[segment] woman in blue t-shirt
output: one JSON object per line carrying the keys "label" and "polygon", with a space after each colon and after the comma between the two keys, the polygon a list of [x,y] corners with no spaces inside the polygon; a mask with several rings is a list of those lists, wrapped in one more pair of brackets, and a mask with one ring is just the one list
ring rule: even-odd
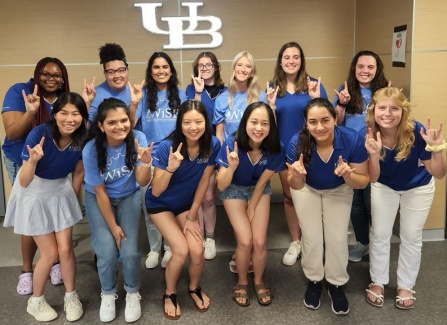
{"label": "woman in blue t-shirt", "polygon": [[[4,226],[14,226],[14,232],[20,234],[32,237],[36,243],[40,253],[33,275],[33,296],[28,300],[27,312],[40,321],[51,321],[57,317],[56,311],[44,301],[44,288],[55,261],[60,260],[60,270],[65,288],[64,309],[68,321],[75,321],[83,315],[83,309],[75,289],[76,262],[72,242],[72,227],[83,218],[76,195],[77,195],[82,184],[84,168],[81,159],[81,149],[86,130],[88,115],[87,108],[81,96],[75,93],[62,93],[54,103],[51,121],[34,128],[27,137],[21,156],[23,164],[17,175],[17,179],[14,183],[7,207]],[[26,95],[25,90],[22,90],[23,98],[27,111],[32,111],[39,108],[40,98],[35,94]],[[69,173],[73,173],[72,184],[68,179]]]}
{"label": "woman in blue t-shirt", "polygon": [[400,243],[397,267],[397,293],[394,305],[401,309],[410,309],[414,307],[415,298],[413,288],[416,282],[421,261],[422,231],[433,201],[435,186],[433,177],[442,179],[446,172],[446,164],[442,151],[447,150],[447,145],[442,136],[442,123],[438,129],[430,128],[430,118],[426,129],[418,122],[412,119],[410,103],[403,93],[396,87],[387,87],[379,90],[374,94],[367,113],[368,132],[365,145],[369,155],[369,173],[372,184],[371,191],[372,225],[370,235],[370,274],[372,282],[366,290],[366,301],[377,307],[382,307],[384,300],[384,285],[389,284],[390,240],[395,219],[398,211],[400,215]]}
{"label": "woman in blue t-shirt", "polygon": [[305,110],[305,124],[301,132],[293,137],[290,142],[287,150],[288,170],[288,179],[295,208],[297,212],[302,232],[302,267],[305,275],[309,282],[304,299],[305,306],[311,309],[318,309],[323,285],[322,280],[325,278],[329,284],[329,294],[332,299],[332,311],[340,316],[349,313],[349,306],[343,288],[349,279],[347,271],[348,257],[347,233],[352,201],[353,189],[364,188],[369,182],[367,166],[367,156],[363,139],[358,133],[351,129],[336,126],[336,111],[332,105],[327,99],[315,98],[308,103]]}
{"label": "woman in blue t-shirt", "polygon": [[245,307],[250,304],[248,296],[248,280],[247,276],[251,260],[253,265],[255,293],[260,305],[270,305],[273,297],[270,289],[265,283],[263,278],[267,260],[267,230],[270,213],[270,179],[274,173],[285,169],[285,156],[280,144],[278,133],[273,112],[269,106],[261,102],[255,102],[248,106],[243,115],[236,134],[226,139],[218,155],[217,162],[220,168],[216,179],[221,198],[237,239],[237,247],[235,253],[235,259],[237,266],[238,280],[237,284],[233,289],[233,299],[239,305]]}
{"label": "woman in blue t-shirt", "polygon": [[[192,83],[187,86],[186,91],[187,98],[201,101],[207,109],[211,125],[214,114],[214,108],[215,102],[219,95],[224,92],[227,88],[221,78],[220,73],[220,64],[213,52],[202,52],[197,57],[193,64]],[[215,188],[216,190],[215,174],[212,174],[209,185],[199,213],[199,217],[201,225],[205,232],[204,255],[207,260],[213,259],[216,255],[216,250],[214,234],[216,221]],[[214,126],[213,128],[213,134],[215,134]]]}
{"label": "woman in blue t-shirt", "polygon": [[140,285],[141,263],[141,255],[138,244],[138,239],[141,209],[141,201],[140,186],[145,186],[151,179],[151,155],[152,145],[148,149],[145,136],[141,132],[131,129],[130,112],[125,102],[115,98],[107,98],[99,105],[97,114],[90,127],[88,136],[82,154],[85,171],[85,202],[86,212],[91,229],[91,242],[97,257],[97,265],[101,286],[101,305],[99,313],[101,322],[111,322],[115,317],[115,301],[118,297],[116,283],[117,263],[122,264],[124,280],[124,287],[127,293],[126,297],[125,318],[126,322],[133,322],[140,319],[141,313],[139,289]]}
{"label": "woman in blue t-shirt", "polygon": [[190,257],[189,272],[189,294],[193,300],[196,308],[200,312],[206,312],[210,305],[210,298],[203,293],[199,285],[204,267],[203,242],[203,232],[198,220],[198,212],[208,186],[210,178],[215,168],[215,158],[220,147],[220,141],[213,135],[205,106],[198,101],[188,100],[179,107],[175,130],[167,138],[160,143],[154,153],[153,161],[154,167],[154,176],[146,194],[146,205],[148,213],[163,236],[170,244],[172,256],[166,267],[166,289],[163,298],[163,308],[165,317],[169,319],[177,319],[181,316],[180,308],[177,303],[177,282],[186,259]]}

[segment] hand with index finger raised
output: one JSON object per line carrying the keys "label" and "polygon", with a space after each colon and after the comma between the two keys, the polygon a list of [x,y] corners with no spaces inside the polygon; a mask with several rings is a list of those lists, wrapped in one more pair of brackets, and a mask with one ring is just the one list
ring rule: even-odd
{"label": "hand with index finger raised", "polygon": [[226,148],[227,155],[227,159],[229,167],[235,170],[239,164],[238,152],[238,148],[236,140],[234,143],[234,148],[232,152],[230,152],[228,145]]}
{"label": "hand with index finger raised", "polygon": [[183,144],[181,143],[180,143],[176,151],[174,153],[171,145],[170,150],[168,161],[168,164],[167,169],[171,172],[175,172],[173,171],[177,170],[180,165],[182,160],[183,160],[183,157],[180,152]]}

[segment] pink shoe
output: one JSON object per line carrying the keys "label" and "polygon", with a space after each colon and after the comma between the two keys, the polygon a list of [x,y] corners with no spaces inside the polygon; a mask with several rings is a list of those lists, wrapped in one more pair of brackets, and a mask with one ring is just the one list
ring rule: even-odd
{"label": "pink shoe", "polygon": [[51,281],[53,285],[58,285],[63,284],[63,281],[60,268],[60,264],[58,263],[52,266],[54,267],[51,268],[50,275]]}
{"label": "pink shoe", "polygon": [[32,294],[33,290],[33,284],[32,279],[33,273],[31,272],[27,272],[22,274],[19,276],[19,281],[17,287],[17,293],[21,295],[27,295]]}

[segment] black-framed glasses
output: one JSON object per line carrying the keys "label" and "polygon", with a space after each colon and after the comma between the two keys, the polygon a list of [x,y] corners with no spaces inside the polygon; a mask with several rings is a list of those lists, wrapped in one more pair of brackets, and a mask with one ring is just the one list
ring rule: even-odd
{"label": "black-framed glasses", "polygon": [[208,64],[198,64],[198,69],[200,70],[204,69],[209,70],[213,68],[215,66],[211,63],[206,63]]}
{"label": "black-framed glasses", "polygon": [[40,72],[39,74],[42,80],[48,80],[52,78],[57,81],[59,81],[63,79],[63,75],[61,74],[51,74],[47,72],[43,71],[45,72]]}
{"label": "black-framed glasses", "polygon": [[116,69],[109,69],[105,70],[105,72],[109,77],[113,77],[117,72],[119,75],[123,75],[127,71],[127,67],[122,67],[115,70]]}

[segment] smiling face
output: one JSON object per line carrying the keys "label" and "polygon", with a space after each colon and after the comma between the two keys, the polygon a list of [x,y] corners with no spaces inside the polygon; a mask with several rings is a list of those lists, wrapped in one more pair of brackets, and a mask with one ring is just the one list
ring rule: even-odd
{"label": "smiling face", "polygon": [[154,61],[151,67],[151,73],[152,77],[154,80],[158,89],[161,90],[165,89],[170,78],[172,74],[170,66],[168,62],[163,57],[159,57],[154,60]]}
{"label": "smiling face", "polygon": [[57,125],[62,138],[67,137],[71,137],[72,134],[80,127],[83,122],[83,118],[77,107],[70,103],[68,103],[60,109],[54,116]]}
{"label": "smiling face", "polygon": [[398,128],[401,122],[402,118],[402,108],[396,104],[396,102],[391,98],[384,98],[376,102],[374,110],[374,114],[375,120],[380,129],[387,129],[389,130]]}
{"label": "smiling face", "polygon": [[182,123],[182,132],[188,141],[193,142],[197,142],[204,133],[206,128],[206,121],[204,116],[199,111],[195,110],[190,110],[185,112],[183,116]]}
{"label": "smiling face", "polygon": [[316,140],[317,144],[324,145],[331,144],[334,138],[334,132],[336,121],[326,107],[320,106],[315,106],[310,108],[307,114],[306,125],[312,137]]}
{"label": "smiling face", "polygon": [[44,93],[49,94],[54,93],[60,89],[64,82],[62,71],[56,63],[49,62],[51,63],[46,64],[42,71],[40,71],[39,85],[41,89]]}
{"label": "smiling face", "polygon": [[124,141],[131,129],[131,125],[130,120],[125,108],[120,107],[116,109],[110,109],[107,113],[107,115],[103,123],[99,122],[98,121],[98,125],[101,131],[105,133],[107,138],[107,142],[109,146],[116,146],[120,145]]}
{"label": "smiling face", "polygon": [[377,71],[377,62],[373,56],[360,56],[357,61],[355,69],[355,74],[358,81],[361,87],[365,88],[369,88],[373,79],[374,79]]}
{"label": "smiling face", "polygon": [[295,47],[291,47],[286,49],[283,53],[281,62],[281,66],[283,70],[286,75],[295,76],[297,75],[299,70],[301,66],[301,57],[299,49]]}
{"label": "smiling face", "polygon": [[252,148],[257,148],[261,145],[263,140],[269,135],[270,129],[270,122],[268,113],[265,107],[261,106],[253,110],[249,116],[247,122],[246,127],[246,131],[249,138],[249,143]]}
{"label": "smiling face", "polygon": [[211,59],[207,57],[203,57],[199,59],[198,64],[198,71],[202,78],[208,86],[214,84],[214,76],[216,69],[213,64]]}
{"label": "smiling face", "polygon": [[238,82],[243,83],[247,83],[249,78],[252,77],[253,67],[248,57],[244,56],[243,55],[236,63],[235,68],[234,66],[235,80]]}
{"label": "smiling face", "polygon": [[126,86],[128,81],[128,70],[124,61],[120,60],[116,60],[114,61],[110,61],[106,63],[104,71],[105,76],[107,84],[113,89],[119,91],[123,90]]}

